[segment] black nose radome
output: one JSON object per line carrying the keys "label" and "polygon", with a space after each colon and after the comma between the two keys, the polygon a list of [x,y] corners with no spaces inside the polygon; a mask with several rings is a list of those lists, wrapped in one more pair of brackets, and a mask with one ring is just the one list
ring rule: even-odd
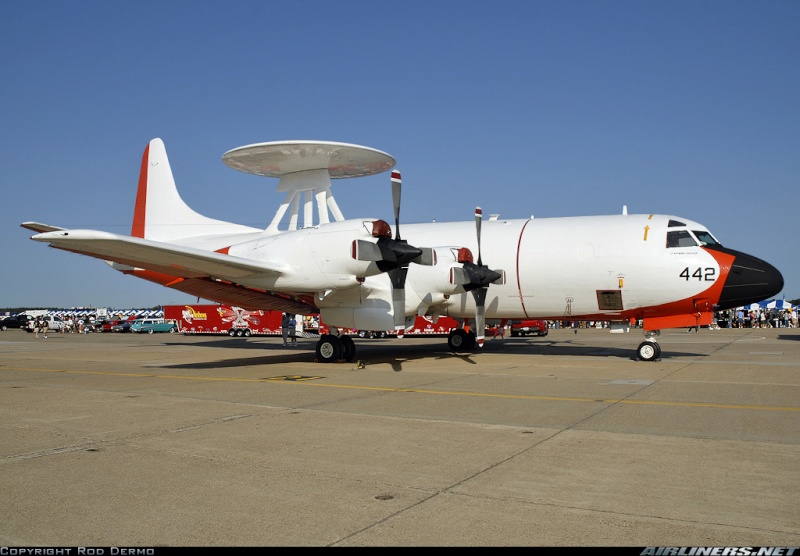
{"label": "black nose radome", "polygon": [[724,248],[720,248],[719,250],[734,256],[734,260],[727,278],[723,287],[719,302],[718,309],[728,309],[759,302],[772,297],[779,293],[784,288],[784,280],[777,268],[762,260],[744,253]]}

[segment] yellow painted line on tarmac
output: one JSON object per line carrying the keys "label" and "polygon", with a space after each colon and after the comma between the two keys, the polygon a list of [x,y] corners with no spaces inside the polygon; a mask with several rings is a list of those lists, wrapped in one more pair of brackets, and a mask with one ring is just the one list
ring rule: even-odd
{"label": "yellow painted line on tarmac", "polygon": [[619,399],[566,397],[455,391],[448,391],[412,388],[400,388],[338,384],[311,382],[311,380],[324,377],[302,376],[290,375],[262,378],[206,377],[188,375],[176,375],[106,371],[87,371],[14,367],[9,369],[0,365],[0,370],[15,371],[109,376],[118,377],[151,378],[217,382],[266,383],[301,384],[305,386],[384,392],[411,393],[434,395],[547,401],[620,404],[629,405],[687,407],[768,411],[787,411],[800,412],[800,407],[786,406],[770,406],[746,404],[728,404],[705,402],[689,402]]}

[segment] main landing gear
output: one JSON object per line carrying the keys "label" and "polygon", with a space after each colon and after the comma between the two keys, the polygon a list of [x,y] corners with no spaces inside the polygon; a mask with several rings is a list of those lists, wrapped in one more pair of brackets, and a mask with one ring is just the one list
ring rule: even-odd
{"label": "main landing gear", "polygon": [[[345,334],[340,336],[329,334],[323,334],[316,344],[316,358],[319,363],[333,363],[342,361],[351,362],[355,357],[356,348],[353,339]],[[451,330],[448,336],[448,348],[457,353],[470,352],[474,350],[476,345],[476,334],[472,331],[459,328]],[[643,361],[659,361],[661,356],[661,348],[656,338],[660,334],[659,330],[645,332],[646,339],[637,348],[637,358]]]}
{"label": "main landing gear", "polygon": [[[352,338],[346,335],[323,334],[318,341],[315,348],[316,360],[321,363],[350,362],[355,358],[356,346]],[[469,331],[464,329],[453,329],[448,336],[448,345],[449,349],[455,352],[470,352],[474,350],[476,345],[476,335],[473,331]]]}
{"label": "main landing gear", "polygon": [[451,330],[448,336],[448,345],[449,349],[455,352],[468,352],[474,350],[476,343],[476,336],[474,332],[459,328]]}
{"label": "main landing gear", "polygon": [[332,363],[340,361],[345,361],[349,362],[354,359],[356,350],[354,340],[346,335],[338,336],[330,334],[325,334],[321,336],[316,345],[316,356],[318,362],[327,363]]}
{"label": "main landing gear", "polygon": [[645,332],[645,341],[640,344],[637,350],[638,358],[644,361],[655,361],[660,360],[661,352],[661,348],[657,341],[656,337],[661,334],[659,330],[654,330]]}

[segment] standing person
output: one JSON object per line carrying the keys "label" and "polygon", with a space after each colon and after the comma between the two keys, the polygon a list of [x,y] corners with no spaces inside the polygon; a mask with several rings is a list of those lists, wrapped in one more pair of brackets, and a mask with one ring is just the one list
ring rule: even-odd
{"label": "standing person", "polygon": [[289,314],[284,312],[282,314],[281,327],[283,343],[283,347],[287,347],[287,343],[289,335],[289,325],[290,319]]}
{"label": "standing person", "polygon": [[507,319],[505,319],[494,329],[493,340],[499,338],[504,341],[505,335],[505,330],[507,323]]}
{"label": "standing person", "polygon": [[41,330],[45,339],[47,339],[48,326],[48,322],[47,317],[43,317],[40,322],[41,324]]}
{"label": "standing person", "polygon": [[40,318],[38,316],[34,318],[33,325],[33,329],[35,336],[33,337],[38,338],[39,336],[39,332],[41,324],[40,322]]}
{"label": "standing person", "polygon": [[296,337],[296,323],[295,314],[289,315],[288,330],[288,335],[291,340],[291,344],[294,348],[297,346]]}

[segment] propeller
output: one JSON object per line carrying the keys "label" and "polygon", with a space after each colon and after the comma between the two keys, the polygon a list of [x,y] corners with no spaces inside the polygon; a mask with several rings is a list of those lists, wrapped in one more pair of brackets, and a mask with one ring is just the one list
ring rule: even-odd
{"label": "propeller", "polygon": [[[400,212],[401,190],[402,184],[400,172],[395,170],[391,174],[392,196],[395,219],[395,226],[396,234],[394,250],[404,253],[397,266],[387,271],[392,285],[392,296],[395,328],[398,338],[403,338],[405,330],[405,285],[408,269],[408,264],[414,259],[422,255],[422,250],[409,245],[406,241],[401,239],[399,218]],[[382,265],[378,264],[379,270]]]}
{"label": "propeller", "polygon": [[395,170],[391,174],[392,196],[395,220],[395,227],[396,233],[393,239],[390,225],[383,220],[377,220],[373,222],[372,236],[378,238],[377,243],[373,244],[362,240],[355,240],[354,245],[354,257],[360,260],[374,260],[379,271],[388,273],[392,287],[392,298],[395,328],[398,338],[403,338],[405,330],[405,285],[408,267],[411,262],[428,265],[433,264],[433,251],[429,248],[419,248],[408,244],[400,235],[400,207],[402,182],[400,172]]}
{"label": "propeller", "polygon": [[485,332],[485,301],[489,284],[501,284],[505,282],[505,271],[489,269],[487,265],[483,265],[481,255],[481,234],[482,212],[481,207],[476,207],[475,216],[478,251],[477,265],[472,259],[472,253],[466,248],[459,249],[458,258],[459,262],[463,263],[462,272],[457,278],[463,285],[464,290],[472,292],[476,305],[476,338],[478,347],[483,347]]}

